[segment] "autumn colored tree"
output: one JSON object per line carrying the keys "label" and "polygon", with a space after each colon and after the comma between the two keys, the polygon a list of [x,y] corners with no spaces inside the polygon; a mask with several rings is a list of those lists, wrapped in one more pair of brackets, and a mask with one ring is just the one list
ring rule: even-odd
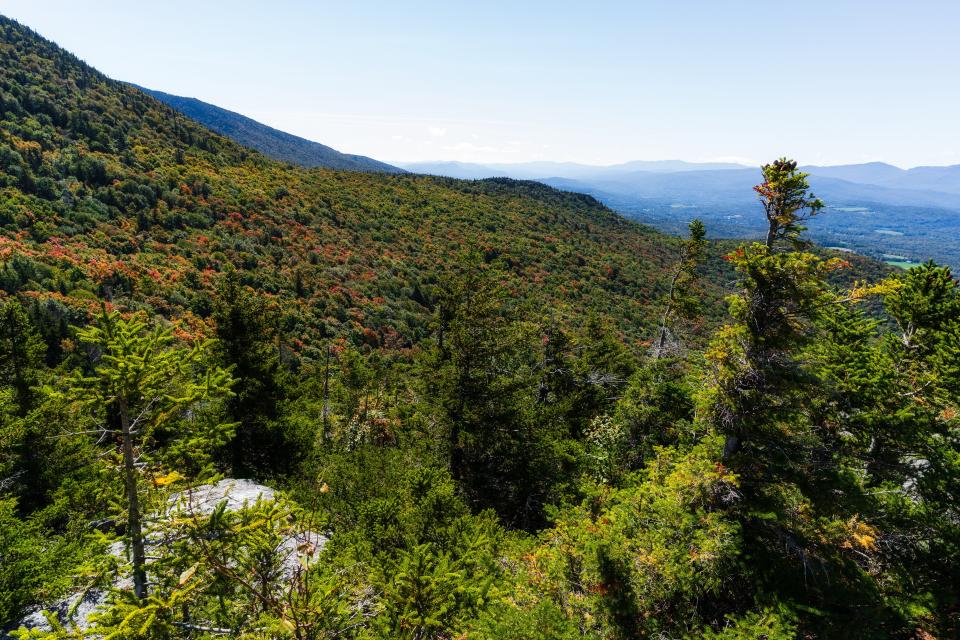
{"label": "autumn colored tree", "polygon": [[768,224],[765,245],[772,250],[779,241],[785,240],[795,243],[804,229],[803,222],[817,215],[823,209],[824,203],[809,192],[808,174],[799,171],[796,161],[781,158],[761,168],[764,180],[761,184],[754,187],[763,207]]}

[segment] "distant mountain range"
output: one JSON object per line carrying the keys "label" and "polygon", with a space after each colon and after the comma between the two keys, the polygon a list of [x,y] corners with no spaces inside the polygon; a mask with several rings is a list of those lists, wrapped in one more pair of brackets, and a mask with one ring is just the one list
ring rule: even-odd
{"label": "distant mountain range", "polygon": [[[608,166],[542,162],[514,164],[479,164],[448,162],[399,164],[408,171],[472,179],[500,176],[537,180],[558,188],[591,194],[624,215],[668,231],[681,232],[690,218],[701,217],[714,237],[749,237],[761,234],[765,223],[751,187],[760,181],[759,168],[729,163],[698,163],[671,160],[665,161],[640,161]],[[931,258],[960,268],[960,165],[920,167],[905,170],[882,162],[864,164],[806,167],[813,191],[828,204],[828,211],[810,223],[810,235],[821,244],[852,250],[902,265]]]}
{"label": "distant mountain range", "polygon": [[922,166],[909,169],[903,169],[881,162],[863,164],[832,166],[808,166],[804,170],[814,175],[840,179],[852,182],[904,189],[933,191],[960,194],[960,165],[944,166]]}
{"label": "distant mountain range", "polygon": [[[747,205],[756,202],[751,186],[757,184],[760,175],[759,168],[741,168],[732,170],[712,170],[668,172],[639,171],[590,179],[572,179],[560,177],[544,176],[539,179],[549,184],[575,190],[601,191],[609,194],[626,195],[648,199],[665,199],[686,204],[711,205]],[[849,205],[869,203],[896,206],[918,206],[960,210],[960,191],[942,191],[858,182],[830,176],[818,167],[809,167],[810,183],[815,193],[830,204]],[[958,173],[954,189],[960,188],[960,171]],[[827,173],[839,174],[843,171],[831,171]],[[848,167],[828,167],[841,170]]]}
{"label": "distant mountain range", "polygon": [[[742,191],[743,179],[755,180],[758,168],[736,163],[699,163],[676,160],[636,161],[613,165],[599,166],[574,163],[536,162],[509,164],[484,164],[453,162],[397,163],[410,172],[469,179],[500,177],[546,181],[570,180],[587,182],[593,188],[601,185],[616,192],[622,192],[629,187],[614,185],[632,185],[631,191],[639,187],[660,192],[665,188],[669,194],[684,193],[699,186]],[[824,193],[836,193],[845,198],[865,198],[868,194],[890,204],[920,204],[930,206],[960,206],[960,198],[951,197],[960,194],[960,165],[918,167],[905,170],[881,161],[863,164],[824,166],[809,165],[802,168],[812,175]],[[687,174],[678,179],[664,178],[662,174]],[[870,185],[870,189],[835,182]],[[885,187],[885,191],[877,192],[875,186]]]}
{"label": "distant mountain range", "polygon": [[510,177],[518,179],[542,180],[546,178],[561,178],[587,180],[598,180],[624,176],[634,172],[668,173],[707,170],[728,170],[744,169],[744,165],[729,163],[694,163],[677,160],[659,160],[655,161],[633,161],[615,165],[601,166],[567,162],[536,162],[509,164],[483,164],[448,161],[407,163],[396,164],[410,172],[468,179],[478,179],[490,177]]}
{"label": "distant mountain range", "polygon": [[178,96],[134,85],[138,88],[215,132],[230,138],[242,145],[252,148],[272,158],[307,167],[320,167],[342,170],[389,173],[404,173],[403,169],[360,155],[345,154],[325,145],[275,129],[242,115],[193,98]]}

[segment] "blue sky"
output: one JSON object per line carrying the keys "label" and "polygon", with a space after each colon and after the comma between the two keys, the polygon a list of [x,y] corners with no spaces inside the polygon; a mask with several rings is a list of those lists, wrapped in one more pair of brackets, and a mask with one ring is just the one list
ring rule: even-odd
{"label": "blue sky", "polygon": [[956,0],[814,0],[782,3],[733,0],[638,0],[618,2],[416,2],[236,1],[0,0],[0,12],[31,26],[111,76],[176,94],[194,96],[339,149],[392,161],[444,159],[485,162],[552,160],[607,164],[635,159],[738,160],[755,163],[787,153],[805,163],[839,163],[881,160],[902,166],[960,163],[960,3]]}

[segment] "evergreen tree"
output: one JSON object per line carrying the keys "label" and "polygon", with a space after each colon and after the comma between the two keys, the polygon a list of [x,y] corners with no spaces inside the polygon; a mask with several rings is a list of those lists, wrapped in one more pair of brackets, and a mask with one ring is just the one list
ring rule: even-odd
{"label": "evergreen tree", "polygon": [[[202,365],[207,344],[199,344],[189,349],[174,346],[171,331],[157,327],[152,329],[144,321],[123,319],[118,313],[105,311],[98,324],[77,331],[81,343],[89,346],[95,359],[92,373],[88,375],[78,372],[72,378],[68,394],[87,410],[107,441],[114,439],[119,445],[127,511],[126,534],[132,556],[134,591],[140,600],[147,596],[146,566],[141,489],[143,472],[150,461],[150,448],[154,434],[168,423],[200,404],[228,393],[232,381],[227,371]],[[203,448],[212,449],[225,439],[229,428],[224,427],[200,441],[194,436],[189,441],[195,455],[202,455]]]}
{"label": "evergreen tree", "polygon": [[20,497],[19,506],[23,512],[29,512],[42,505],[47,490],[45,458],[50,448],[43,425],[27,417],[40,401],[38,389],[44,367],[45,346],[21,305],[15,300],[9,300],[0,305],[0,388],[10,394],[2,396],[2,410],[0,414],[0,454],[7,453],[0,458],[0,490],[12,490]]}
{"label": "evergreen tree", "polygon": [[681,362],[673,358],[655,358],[641,366],[630,379],[612,414],[612,419],[623,431],[629,452],[624,461],[628,469],[637,469],[655,456],[655,449],[659,447],[693,443],[697,436],[698,426],[694,424],[695,405],[694,401],[695,375],[687,371]]}
{"label": "evergreen tree", "polygon": [[0,385],[9,387],[13,394],[14,413],[20,417],[26,416],[36,403],[36,391],[46,349],[36,330],[21,305],[16,300],[9,300],[0,305]]}
{"label": "evergreen tree", "polygon": [[[778,602],[793,601],[816,607],[833,607],[832,615],[821,626],[808,621],[820,633],[869,635],[897,622],[877,592],[870,590],[868,568],[878,551],[876,522],[870,522],[864,485],[853,473],[817,412],[825,390],[816,367],[810,367],[807,355],[818,333],[817,321],[838,303],[825,282],[826,274],[843,265],[838,259],[824,260],[803,250],[800,222],[819,211],[823,204],[807,194],[806,177],[792,161],[782,160],[763,168],[765,182],[757,188],[771,225],[766,244],[743,245],[728,257],[740,276],[739,292],[729,302],[733,323],[721,328],[707,353],[711,378],[705,396],[705,416],[715,430],[725,438],[721,462],[738,476],[741,497],[729,506],[743,527],[745,551],[756,563],[747,570],[755,596],[766,593]],[[847,498],[838,503],[835,492],[841,487]],[[864,327],[848,326],[847,330],[865,331]]]}
{"label": "evergreen tree", "polygon": [[537,453],[534,429],[525,412],[525,404],[536,402],[538,386],[532,351],[528,351],[530,332],[512,319],[503,302],[504,293],[487,273],[475,268],[444,284],[438,296],[435,346],[422,363],[426,396],[430,401],[448,451],[450,472],[475,504],[495,508],[507,520],[522,526],[540,518],[542,480],[536,477],[533,461]]}
{"label": "evergreen tree", "polygon": [[721,330],[707,355],[714,368],[715,394],[711,405],[712,417],[720,432],[725,434],[724,460],[728,462],[747,442],[760,447],[770,416],[786,417],[797,408],[804,374],[795,356],[811,335],[811,322],[826,293],[824,276],[840,263],[836,260],[824,261],[812,254],[800,251],[800,222],[816,214],[824,205],[809,194],[806,174],[797,171],[795,162],[782,159],[763,167],[764,182],[757,187],[769,224],[766,244],[753,243],[739,248],[727,257],[740,276],[739,292],[730,298],[730,312],[735,322]]}
{"label": "evergreen tree", "polygon": [[885,296],[885,307],[897,324],[898,332],[885,341],[889,362],[893,364],[888,405],[895,409],[886,413],[895,419],[875,436],[868,467],[885,500],[877,506],[891,528],[899,532],[898,544],[891,546],[892,555],[903,572],[902,597],[912,601],[928,595],[934,604],[923,604],[945,632],[956,630],[960,615],[960,482],[960,304],[960,287],[948,267],[939,267],[931,262],[909,270],[899,285]]}
{"label": "evergreen tree", "polygon": [[289,469],[298,452],[285,438],[279,419],[283,390],[280,380],[280,364],[278,350],[274,341],[274,326],[262,301],[241,284],[237,271],[227,271],[218,290],[213,316],[216,328],[215,351],[222,365],[229,368],[237,382],[226,405],[229,420],[237,424],[235,435],[226,449],[227,461],[237,477],[261,477]]}
{"label": "evergreen tree", "polygon": [[805,229],[803,222],[817,215],[823,209],[824,203],[809,192],[808,174],[799,171],[796,161],[781,158],[761,168],[764,180],[761,184],[754,187],[763,207],[768,224],[765,245],[772,250],[783,241],[787,241],[795,246],[799,243],[799,234]]}
{"label": "evergreen tree", "polygon": [[571,409],[567,417],[571,436],[580,438],[586,425],[597,415],[610,411],[621,396],[630,377],[636,369],[637,361],[633,352],[624,345],[612,324],[594,313],[588,318],[583,331],[575,338],[573,365],[575,387],[571,400]]}

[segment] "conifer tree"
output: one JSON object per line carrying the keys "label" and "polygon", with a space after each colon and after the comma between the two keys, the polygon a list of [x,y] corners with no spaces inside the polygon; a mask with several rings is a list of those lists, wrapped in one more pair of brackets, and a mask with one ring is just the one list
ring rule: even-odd
{"label": "conifer tree", "polygon": [[[0,490],[15,488],[20,496],[20,509],[28,512],[40,504],[43,492],[43,454],[46,448],[42,426],[27,417],[39,402],[37,388],[41,380],[45,346],[21,305],[15,300],[8,300],[0,306],[0,391],[6,389],[9,396],[0,398],[0,458]],[[4,449],[9,449],[9,454],[3,457]]]}
{"label": "conifer tree", "polygon": [[808,174],[799,171],[796,161],[780,158],[774,162],[763,166],[762,171],[764,182],[754,187],[763,207],[768,225],[765,244],[770,249],[774,248],[784,239],[796,246],[801,232],[805,229],[803,222],[817,215],[823,209],[824,203],[809,192]]}
{"label": "conifer tree", "polygon": [[436,396],[449,429],[451,475],[460,482],[466,479],[471,451],[492,434],[484,433],[512,420],[516,409],[509,404],[510,380],[497,375],[497,362],[507,357],[505,335],[509,326],[499,307],[497,295],[479,273],[472,271],[461,279],[447,284],[438,303],[437,356],[442,372],[437,378]]}
{"label": "conifer tree", "polygon": [[[811,366],[809,354],[819,330],[817,321],[839,302],[826,283],[826,274],[844,265],[838,258],[824,259],[803,250],[800,222],[817,213],[823,204],[807,194],[806,178],[792,161],[782,160],[764,167],[765,182],[757,188],[770,223],[768,242],[742,246],[727,257],[740,275],[739,291],[729,299],[733,322],[720,330],[706,353],[711,370],[703,414],[716,432],[724,436],[721,464],[738,476],[740,497],[728,507],[741,523],[744,535],[744,553],[754,559],[749,578],[757,590],[815,607],[840,601],[825,628],[834,634],[868,610],[873,611],[872,628],[880,628],[886,621],[882,598],[862,585],[869,581],[867,568],[877,552],[878,528],[863,512],[867,505],[863,483],[856,481],[818,410],[826,391],[816,367]],[[836,490],[845,491],[846,501],[837,503]],[[865,327],[848,326],[847,330],[866,331]]]}
{"label": "conifer tree", "polygon": [[800,232],[803,228],[800,223],[819,212],[823,203],[809,195],[806,174],[798,171],[794,161],[782,159],[762,168],[764,182],[756,187],[769,224],[766,244],[743,245],[727,257],[740,276],[740,291],[730,298],[730,312],[734,322],[721,330],[707,354],[714,367],[715,394],[711,410],[716,426],[726,437],[723,460],[728,461],[746,442],[761,437],[770,414],[786,415],[797,407],[797,394],[803,373],[795,357],[810,335],[811,320],[826,292],[824,276],[839,265],[839,260],[822,260],[813,254],[801,251]]}
{"label": "conifer tree", "polygon": [[[105,311],[97,324],[78,330],[77,334],[81,342],[89,347],[95,358],[92,374],[76,373],[71,380],[69,393],[95,420],[106,441],[116,441],[119,445],[127,514],[126,535],[132,556],[134,592],[141,600],[147,596],[146,560],[141,503],[141,478],[149,460],[151,440],[158,429],[181,417],[184,412],[210,400],[227,395],[232,382],[230,374],[220,368],[205,366],[203,360],[208,344],[200,342],[191,348],[174,346],[171,330],[149,326],[145,321],[122,318],[118,313]],[[209,448],[220,443],[216,440],[205,443]],[[229,428],[224,426],[219,436],[224,436]]]}
{"label": "conifer tree", "polygon": [[885,308],[897,323],[898,331],[885,341],[892,373],[888,404],[895,410],[886,413],[896,419],[877,435],[879,446],[872,447],[868,463],[875,483],[885,488],[896,487],[896,492],[878,494],[892,499],[878,506],[882,513],[892,513],[896,497],[912,507],[910,520],[890,519],[890,527],[898,529],[903,540],[915,542],[895,546],[901,569],[915,585],[923,585],[937,604],[931,608],[941,627],[948,632],[960,619],[960,518],[960,361],[960,285],[953,277],[949,267],[940,267],[932,262],[910,269],[897,287],[885,296]]}
{"label": "conifer tree", "polygon": [[0,384],[12,388],[15,413],[22,418],[33,408],[36,398],[36,387],[39,381],[39,372],[42,367],[45,348],[43,343],[21,305],[13,299],[0,305]]}
{"label": "conifer tree", "polygon": [[425,367],[425,396],[430,398],[432,412],[448,448],[450,473],[476,504],[493,507],[505,518],[524,525],[539,517],[539,492],[545,481],[533,469],[533,458],[539,453],[535,445],[536,434],[527,413],[527,403],[535,404],[539,387],[535,352],[529,349],[533,332],[513,319],[503,301],[504,292],[490,275],[475,267],[443,284],[437,303],[436,344],[421,364]]}
{"label": "conifer tree", "polygon": [[237,424],[236,433],[226,452],[234,474],[240,477],[252,477],[268,475],[286,467],[293,453],[284,443],[283,436],[277,423],[283,392],[279,379],[280,371],[279,351],[272,338],[275,334],[263,302],[243,286],[236,271],[231,270],[225,276],[219,287],[213,315],[217,341],[214,348],[223,366],[229,367],[237,382],[226,406],[229,419]]}

